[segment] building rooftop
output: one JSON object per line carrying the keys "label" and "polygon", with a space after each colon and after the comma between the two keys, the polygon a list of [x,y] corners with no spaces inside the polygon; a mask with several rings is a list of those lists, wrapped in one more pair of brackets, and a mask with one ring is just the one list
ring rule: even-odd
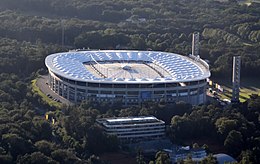
{"label": "building rooftop", "polygon": [[198,153],[205,152],[205,149],[201,148],[189,148],[177,146],[175,147],[174,147],[171,149],[164,149],[164,151],[171,153],[175,155],[180,155],[184,154],[195,153],[200,152]]}
{"label": "building rooftop", "polygon": [[113,125],[120,124],[120,125],[125,124],[137,124],[148,123],[152,123],[156,122],[165,123],[161,120],[160,120],[153,116],[140,116],[136,117],[122,117],[112,118],[108,118],[98,119],[97,121],[100,123],[109,125]]}
{"label": "building rooftop", "polygon": [[[86,82],[101,82],[108,83],[106,82],[121,83],[149,83],[153,82],[157,83],[164,82],[179,82],[192,81],[204,79],[210,76],[208,66],[204,61],[199,58],[191,58],[172,53],[165,52],[149,51],[141,51],[119,50],[96,50],[92,51],[72,51],[54,54],[50,55],[45,59],[45,63],[49,70],[59,75],[69,79],[74,80]],[[112,76],[112,74],[107,77],[101,77],[96,75],[88,69],[86,67],[86,63],[90,62],[95,63],[94,67],[98,68],[102,72],[108,72],[109,68],[101,63],[105,61],[106,62],[110,61],[112,62],[120,62],[124,63],[133,62],[147,62],[156,65],[153,70],[153,76],[147,75],[143,77],[133,76],[136,71],[134,71],[127,76]],[[126,71],[130,72],[132,69],[124,69],[127,67],[119,67],[122,71]],[[150,71],[153,66],[148,66],[147,68],[148,71],[150,67]],[[126,68],[133,68],[134,64]],[[168,72],[163,74],[163,71]],[[137,69],[138,71],[143,69]]]}
{"label": "building rooftop", "polygon": [[214,154],[216,155],[212,155],[217,158],[218,163],[221,164],[230,163],[237,162],[234,158],[226,154]]}
{"label": "building rooftop", "polygon": [[152,116],[148,117],[131,117],[117,118],[106,119],[106,121],[111,123],[116,122],[127,122],[140,121],[155,120],[156,120],[158,119]]}

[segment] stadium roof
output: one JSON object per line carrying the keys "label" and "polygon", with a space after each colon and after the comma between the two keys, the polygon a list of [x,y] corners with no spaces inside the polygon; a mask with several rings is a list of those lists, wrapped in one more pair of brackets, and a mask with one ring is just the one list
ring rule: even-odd
{"label": "stadium roof", "polygon": [[[45,59],[45,63],[49,70],[59,75],[69,79],[74,80],[86,82],[102,82],[106,83],[110,82],[119,83],[149,83],[172,82],[179,82],[192,81],[204,79],[209,77],[210,73],[207,65],[202,59],[196,58],[195,60],[188,57],[172,53],[165,52],[149,51],[142,51],[120,50],[97,50],[93,51],[72,51],[54,54],[50,55]],[[151,62],[161,67],[169,73],[169,76],[165,77],[147,78],[103,78],[93,75],[83,64],[90,61],[94,62],[111,61],[144,61]]]}

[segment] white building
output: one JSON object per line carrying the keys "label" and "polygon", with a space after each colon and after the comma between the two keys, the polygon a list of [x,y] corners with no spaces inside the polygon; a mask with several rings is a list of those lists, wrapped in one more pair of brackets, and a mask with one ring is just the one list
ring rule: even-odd
{"label": "white building", "polygon": [[233,163],[237,163],[237,161],[232,157],[226,154],[220,153],[222,154],[218,154],[212,155],[217,158],[218,164]]}
{"label": "white building", "polygon": [[183,160],[187,159],[188,156],[190,156],[194,162],[199,163],[199,161],[203,160],[207,155],[205,149],[199,148],[194,148],[190,149],[189,146],[187,147],[176,147],[173,149],[164,149],[164,151],[168,153],[172,162],[173,163],[177,163]]}
{"label": "white building", "polygon": [[115,135],[123,142],[135,142],[149,139],[149,140],[153,139],[157,139],[161,138],[165,136],[165,122],[156,118],[157,117],[151,116],[146,117],[142,116],[143,117],[126,117],[110,118],[98,119],[97,121],[105,130],[107,134]]}

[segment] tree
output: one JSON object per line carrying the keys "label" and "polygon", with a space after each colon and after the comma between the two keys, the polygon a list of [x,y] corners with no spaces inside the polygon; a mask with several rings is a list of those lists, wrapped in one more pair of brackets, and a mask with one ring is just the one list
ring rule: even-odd
{"label": "tree", "polygon": [[103,160],[102,162],[99,157],[94,155],[91,155],[88,160],[87,159],[88,164],[103,164]]}
{"label": "tree", "polygon": [[195,143],[191,146],[196,149],[199,148],[200,148],[198,144],[199,143]]}
{"label": "tree", "polygon": [[50,124],[51,123],[42,118],[38,117],[34,117],[33,122],[34,125],[36,129],[38,136],[37,134],[37,139],[41,140],[42,139],[50,140],[52,136],[52,128]]}
{"label": "tree", "polygon": [[73,163],[81,161],[74,153],[68,150],[64,149],[58,149],[56,150],[51,153],[51,157],[55,160],[61,163]]}
{"label": "tree", "polygon": [[104,133],[103,129],[100,129],[102,128],[96,125],[93,125],[90,129],[89,127],[87,134],[88,134],[87,139],[88,142],[87,147],[90,152],[97,154],[104,152],[112,152],[117,150],[118,148],[119,142],[116,136],[112,135],[108,135]]}
{"label": "tree", "polygon": [[146,164],[146,163],[144,159],[144,155],[143,157],[142,152],[143,151],[139,150],[137,155],[136,158],[136,162],[139,164]]}
{"label": "tree", "polygon": [[12,164],[13,163],[13,159],[11,155],[0,155],[0,163],[7,164]]}
{"label": "tree", "polygon": [[232,130],[236,129],[236,128],[238,125],[238,121],[233,119],[229,119],[225,117],[223,117],[219,118],[216,122],[215,125],[219,133],[223,135],[224,136],[225,136]]}
{"label": "tree", "polygon": [[146,44],[144,39],[138,35],[132,35],[131,38],[131,43],[133,48],[138,49],[146,49]]}
{"label": "tree", "polygon": [[194,164],[197,163],[192,160],[192,156],[190,155],[188,155],[186,159],[184,159],[183,163],[186,164]]}
{"label": "tree", "polygon": [[212,155],[213,154],[209,154],[208,156],[201,161],[201,164],[218,164],[217,158]]}
{"label": "tree", "polygon": [[238,155],[241,150],[243,143],[243,139],[242,135],[239,131],[233,130],[231,131],[230,131],[224,142],[224,145],[229,152],[234,155]]}
{"label": "tree", "polygon": [[56,148],[56,146],[52,143],[48,141],[44,140],[39,140],[41,141],[38,141],[34,144],[36,148],[39,151],[44,154],[48,156],[50,156],[52,151],[54,151]]}
{"label": "tree", "polygon": [[21,154],[23,155],[24,154],[29,153],[33,151],[33,146],[31,142],[26,140],[18,135],[16,134],[4,134],[2,137],[2,143],[4,146],[6,148],[4,149],[9,151],[14,159],[16,159],[17,156]]}
{"label": "tree", "polygon": [[253,158],[252,160],[253,155],[252,151],[246,150],[248,151],[242,151],[242,153],[240,155],[241,160],[240,160],[239,164],[253,164]]}
{"label": "tree", "polygon": [[157,151],[155,158],[156,158],[155,163],[158,164],[170,164],[171,163],[169,155],[165,152],[163,151],[159,151],[158,153]]}
{"label": "tree", "polygon": [[31,164],[57,164],[59,163],[55,161],[49,157],[39,152],[34,152],[31,154],[27,154],[21,157],[17,160],[18,163]]}
{"label": "tree", "polygon": [[207,155],[209,152],[209,148],[207,144],[205,144],[201,147],[206,151]]}

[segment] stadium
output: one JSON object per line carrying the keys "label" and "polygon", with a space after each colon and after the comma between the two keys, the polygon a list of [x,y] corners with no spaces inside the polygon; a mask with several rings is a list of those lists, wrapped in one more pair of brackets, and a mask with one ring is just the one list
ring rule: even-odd
{"label": "stadium", "polygon": [[169,103],[180,101],[184,101],[194,105],[201,104],[206,101],[206,94],[207,78],[210,76],[209,65],[198,56],[184,56],[168,52],[148,51],[116,50],[74,50],[72,51],[52,54],[46,57],[45,62],[49,72],[48,85],[54,92],[74,103],[78,103],[83,100],[87,100],[97,102],[106,102],[110,104],[121,102],[124,106],[136,105],[140,105],[144,102],[149,101],[157,102],[162,101]]}

